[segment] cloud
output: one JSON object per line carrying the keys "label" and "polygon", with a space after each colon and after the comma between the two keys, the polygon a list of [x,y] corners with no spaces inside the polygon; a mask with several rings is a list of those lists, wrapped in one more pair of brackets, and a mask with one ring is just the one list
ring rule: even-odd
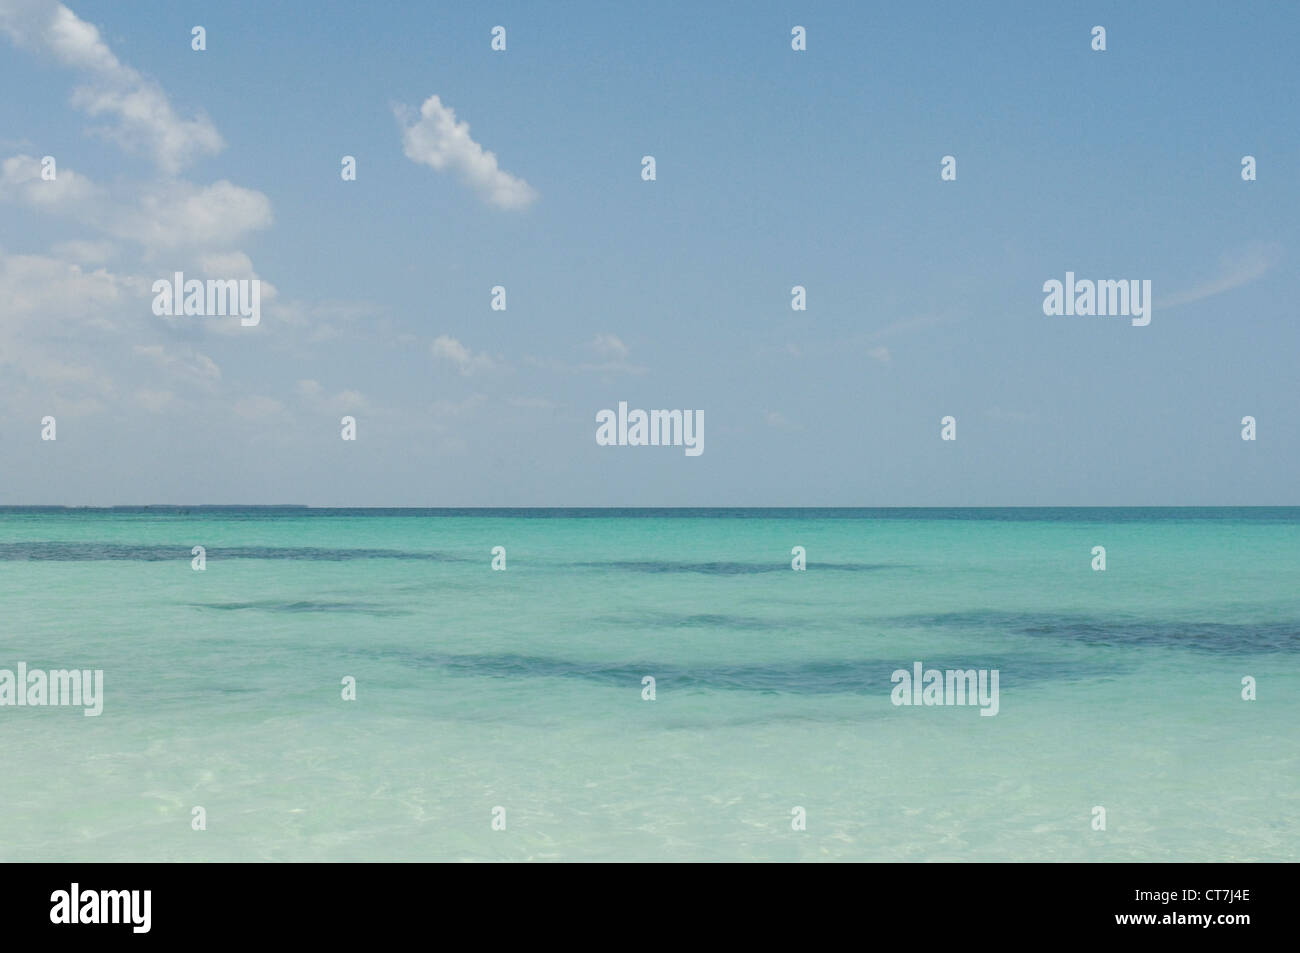
{"label": "cloud", "polygon": [[112,123],[98,130],[128,151],[145,151],[166,174],[174,174],[198,156],[219,152],[225,143],[207,116],[179,117],[161,87],[118,60],[101,38],[98,29],[55,0],[0,0],[0,30],[17,44],[52,56],[61,64],[91,75],[91,82],[74,90],[71,103],[92,117],[107,117]]}
{"label": "cloud", "polygon": [[774,429],[787,432],[793,432],[801,430],[803,428],[791,422],[785,415],[778,411],[768,411],[764,416],[764,420],[768,426]]}
{"label": "cloud", "polygon": [[[141,176],[97,182],[60,161],[54,179],[43,179],[39,147],[11,137],[0,141],[0,201],[76,227],[70,235],[59,235],[50,254],[0,252],[0,401],[9,406],[38,397],[42,405],[100,409],[116,396],[125,412],[217,414],[226,419],[244,393],[232,392],[219,365],[196,347],[209,334],[248,334],[238,321],[201,322],[179,318],[159,320],[150,307],[153,281],[183,270],[187,278],[260,278],[240,243],[250,233],[273,225],[271,202],[264,193],[223,180],[202,185],[179,173],[186,164],[225,146],[208,118],[178,115],[160,86],[119,61],[96,28],[52,0],[0,0],[0,48],[12,41],[75,73],[71,106],[92,116],[110,141],[147,158]],[[260,288],[267,328],[279,326],[278,318],[329,312],[329,303],[276,302],[276,288],[263,277]],[[235,419],[287,418],[288,410],[272,398],[250,397],[235,409]],[[345,391],[322,399],[327,404],[360,400],[360,395]]]}
{"label": "cloud", "polygon": [[0,198],[17,202],[41,210],[66,212],[100,196],[101,190],[85,177],[69,169],[55,167],[55,178],[51,180],[42,179],[41,161],[33,156],[22,154],[6,158],[0,165]]}
{"label": "cloud", "polygon": [[631,363],[627,359],[630,353],[628,346],[615,335],[604,333],[595,336],[585,347],[603,360],[574,363],[533,356],[524,357],[523,362],[528,365],[563,374],[580,374],[585,373],[642,375],[647,372],[648,368]]}
{"label": "cloud", "polygon": [[332,396],[327,395],[326,391],[318,381],[311,379],[303,379],[296,383],[295,390],[300,400],[312,410],[333,413],[343,413],[356,412],[369,409],[368,401],[360,392],[353,390],[343,390]]}
{"label": "cloud", "polygon": [[149,249],[200,248],[228,248],[252,231],[266,227],[273,223],[270,200],[263,194],[222,180],[203,187],[179,179],[140,188],[131,199],[114,199],[107,191],[70,168],[59,168],[53,181],[41,180],[39,159],[26,155],[17,155],[0,162],[0,200],[12,201],[43,212],[63,215],[118,239],[133,241]]}
{"label": "cloud", "polygon": [[471,139],[467,122],[458,122],[453,110],[443,104],[437,95],[433,95],[422,104],[418,121],[414,120],[408,107],[397,107],[394,111],[401,125],[404,154],[414,162],[428,165],[438,171],[451,171],[489,203],[503,209],[523,209],[538,199],[538,193],[525,181],[499,168],[496,156]]}
{"label": "cloud", "polygon": [[192,382],[202,381],[213,382],[221,379],[221,369],[211,358],[191,348],[187,348],[180,351],[170,351],[161,345],[135,345],[132,350],[137,354],[148,359],[161,368]]}
{"label": "cloud", "polygon": [[101,398],[111,398],[116,392],[112,377],[112,343],[128,326],[142,327],[144,318],[134,321],[130,309],[143,301],[142,293],[129,280],[100,268],[92,271],[64,260],[41,255],[9,255],[0,251],[0,404],[10,407],[27,406],[24,401],[38,397],[42,407],[79,407],[87,414],[105,409]]}
{"label": "cloud", "polygon": [[598,334],[589,345],[600,357],[622,360],[628,356],[630,350],[619,338],[611,334]]}
{"label": "cloud", "polygon": [[0,255],[0,299],[4,306],[0,314],[23,319],[33,315],[46,315],[52,311],[87,311],[112,305],[118,301],[124,289],[120,280],[102,270],[86,272],[78,266],[58,259],[39,255]]}
{"label": "cloud", "polygon": [[865,341],[875,341],[900,335],[928,329],[949,323],[948,319],[937,315],[925,314],[898,321],[877,330],[868,333],[865,337]]}
{"label": "cloud", "polygon": [[26,362],[23,369],[29,378],[51,384],[76,384],[87,390],[92,390],[110,397],[115,391],[115,386],[112,380],[92,367],[56,359],[40,357]]}
{"label": "cloud", "polygon": [[1166,298],[1158,297],[1155,302],[1162,307],[1172,307],[1197,301],[1229,291],[1259,279],[1276,265],[1282,258],[1281,246],[1257,243],[1221,257],[1218,275],[1186,291]]}
{"label": "cloud", "polygon": [[118,237],[131,239],[151,248],[230,246],[250,231],[272,225],[271,203],[264,194],[222,180],[206,186],[199,186],[186,182],[172,182],[145,192],[133,208],[121,210],[119,217],[100,224],[104,230]]}
{"label": "cloud", "polygon": [[[293,329],[296,340],[316,343],[333,340],[343,335],[346,327],[350,334],[367,333],[381,333],[386,335],[392,330],[387,321],[375,318],[382,308],[374,303],[359,301],[312,301],[293,300],[277,304],[274,315],[277,324]],[[370,319],[363,331],[358,331],[350,326],[362,319]],[[412,334],[409,341],[397,340],[399,344],[417,343]]]}
{"label": "cloud", "polygon": [[441,335],[432,342],[431,352],[436,359],[455,365],[463,376],[471,376],[476,373],[498,369],[498,363],[485,353],[474,354],[458,340],[447,335]]}
{"label": "cloud", "polygon": [[955,315],[929,314],[920,314],[872,329],[859,331],[845,338],[834,340],[799,342],[788,341],[780,344],[760,345],[758,351],[763,354],[787,356],[799,359],[846,353],[862,354],[882,364],[892,363],[894,351],[882,342],[928,331],[932,329],[954,323],[959,317]]}

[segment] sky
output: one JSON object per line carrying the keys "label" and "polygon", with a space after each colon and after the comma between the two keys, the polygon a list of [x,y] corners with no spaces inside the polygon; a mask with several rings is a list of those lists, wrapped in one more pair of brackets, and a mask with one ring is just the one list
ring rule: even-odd
{"label": "sky", "polygon": [[[1300,331],[1297,324],[1300,132],[1296,119],[1300,7],[1198,3],[754,3],[209,3],[0,0],[0,505],[301,504],[324,506],[724,506],[1300,505]],[[155,315],[152,284],[179,271],[188,278],[259,279],[262,318]],[[705,450],[596,444],[598,411],[628,407],[703,411]],[[1150,280],[1152,319],[1044,314],[1044,284],[1082,278]],[[793,286],[806,288],[806,311],[791,309]],[[356,441],[341,439],[343,416],[356,418]],[[1255,156],[1257,180],[1242,180],[1244,155]],[[941,440],[941,418],[951,415],[958,439]],[[945,155],[956,158],[956,180],[940,179]],[[1257,440],[1240,439],[1246,415],[1256,418]],[[806,28],[806,50],[791,49],[793,27]],[[493,287],[506,288],[506,310],[492,310]],[[55,157],[55,179],[40,178],[42,157]],[[493,27],[505,27],[506,50],[492,50]],[[56,440],[42,440],[44,417],[56,418]],[[1096,25],[1106,28],[1106,50],[1091,49]],[[192,50],[193,27],[204,27],[206,50]]]}

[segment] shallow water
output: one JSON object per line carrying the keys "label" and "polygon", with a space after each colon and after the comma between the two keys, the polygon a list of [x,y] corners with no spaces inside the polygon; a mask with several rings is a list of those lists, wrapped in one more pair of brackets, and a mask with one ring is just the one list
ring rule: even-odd
{"label": "shallow water", "polygon": [[[1001,860],[1295,860],[1300,833],[1300,509],[604,511],[341,511],[225,509],[0,510],[0,668],[103,669],[106,699],[99,718],[65,707],[0,707],[0,860],[724,859]],[[927,668],[999,670],[999,714],[984,718],[976,706],[894,706],[890,674],[918,661]],[[792,546],[807,547],[808,571],[790,571]],[[491,547],[506,546],[508,571],[491,571]],[[207,571],[191,571],[192,546],[207,547]],[[1094,545],[1107,547],[1107,572],[1090,570]],[[1258,701],[1242,701],[1242,677],[1258,679]],[[357,701],[341,700],[342,677],[356,677]],[[807,810],[807,831],[791,830],[793,807]],[[206,809],[207,830],[191,830],[192,807]],[[1093,807],[1106,808],[1106,831],[1091,829]],[[642,700],[642,677],[656,679],[656,700]],[[506,831],[491,829],[495,806],[506,808]]]}

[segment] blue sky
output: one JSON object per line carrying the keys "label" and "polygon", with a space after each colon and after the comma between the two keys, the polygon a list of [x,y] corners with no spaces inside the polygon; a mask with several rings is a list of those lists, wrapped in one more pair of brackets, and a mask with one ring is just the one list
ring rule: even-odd
{"label": "blue sky", "polygon": [[[0,503],[306,503],[318,505],[1079,505],[1298,504],[1297,178],[1300,149],[1294,110],[1300,13],[1285,4],[1233,9],[1207,4],[626,4],[71,3],[0,0],[0,340]],[[407,157],[399,113],[435,97],[534,201],[501,208],[491,188]],[[165,320],[152,314],[150,284],[181,269],[190,277],[257,277],[273,289],[255,329],[223,316]],[[705,453],[692,458],[673,448],[596,446],[595,413],[618,405],[704,410]],[[1042,284],[1071,270],[1082,278],[1152,280],[1152,324],[1133,328],[1125,317],[1045,317]],[[45,154],[58,160],[57,190],[29,175]],[[358,441],[340,440],[341,415],[357,417]],[[957,157],[957,181],[940,182],[940,158]],[[939,419],[957,417],[958,440],[941,442]],[[807,287],[808,311],[790,310],[793,285]],[[1258,441],[1240,440],[1242,416],[1258,419]],[[357,181],[339,178],[342,155],[357,157]],[[492,286],[507,287],[507,311],[489,309]],[[808,50],[790,50],[793,25],[807,27]],[[657,181],[641,181],[640,158],[656,156]],[[58,440],[40,440],[43,416],[57,417]],[[1255,155],[1259,180],[1242,182],[1240,162]],[[1107,51],[1089,48],[1095,24],[1107,27]],[[489,49],[496,24],[507,27],[507,51]],[[189,48],[193,25],[207,29],[207,50]]]}

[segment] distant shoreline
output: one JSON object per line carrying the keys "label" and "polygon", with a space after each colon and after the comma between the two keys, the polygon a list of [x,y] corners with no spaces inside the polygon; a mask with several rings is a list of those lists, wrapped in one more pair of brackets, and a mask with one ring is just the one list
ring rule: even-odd
{"label": "distant shoreline", "polygon": [[312,506],[303,504],[171,504],[84,506],[47,504],[0,506],[0,514],[152,514],[157,515],[238,514],[337,516],[528,517],[761,517],[776,518],[803,517],[957,519],[963,518],[1035,520],[1061,513],[1099,517],[1186,518],[1191,517],[1222,518],[1236,514],[1300,518],[1300,505],[1074,506],[1029,505],[1015,506],[763,506],[683,507],[625,506],[461,507]]}

